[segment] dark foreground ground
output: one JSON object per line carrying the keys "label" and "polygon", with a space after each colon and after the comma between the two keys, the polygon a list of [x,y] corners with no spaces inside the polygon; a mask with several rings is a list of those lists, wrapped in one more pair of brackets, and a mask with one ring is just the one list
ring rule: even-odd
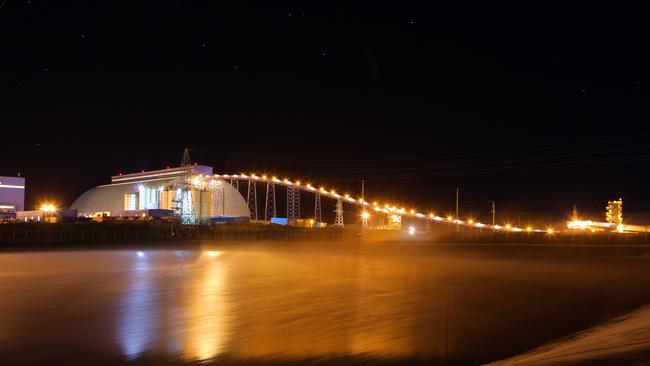
{"label": "dark foreground ground", "polygon": [[[54,247],[6,250],[0,254],[0,355],[3,364],[127,364],[160,365],[203,363],[224,365],[373,364],[415,364],[474,365],[508,358],[650,304],[650,246],[525,245],[521,244],[480,245],[409,242],[378,243],[234,242],[205,242],[95,245],[93,250],[59,250]],[[639,359],[601,358],[601,364],[638,364]]]}

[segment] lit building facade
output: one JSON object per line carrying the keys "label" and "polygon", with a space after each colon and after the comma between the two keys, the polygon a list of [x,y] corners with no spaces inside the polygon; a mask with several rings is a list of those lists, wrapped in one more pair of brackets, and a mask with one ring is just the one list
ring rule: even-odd
{"label": "lit building facade", "polygon": [[16,212],[24,210],[25,190],[25,178],[21,177],[8,177],[0,176],[0,219],[14,217]]}
{"label": "lit building facade", "polygon": [[99,186],[84,193],[76,199],[71,208],[77,210],[80,216],[92,217],[101,216],[140,216],[149,210],[167,210],[180,217],[184,223],[209,223],[212,217],[250,217],[247,203],[237,189],[222,179],[214,177],[212,167],[199,165],[113,176],[110,184]]}

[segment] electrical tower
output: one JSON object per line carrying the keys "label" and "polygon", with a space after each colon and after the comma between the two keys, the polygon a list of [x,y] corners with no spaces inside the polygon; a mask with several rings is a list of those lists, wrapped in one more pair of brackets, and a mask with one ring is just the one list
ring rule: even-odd
{"label": "electrical tower", "polygon": [[321,207],[321,196],[318,192],[315,195],[315,206],[314,219],[316,223],[322,222]]}
{"label": "electrical tower", "polygon": [[186,147],[184,151],[182,160],[181,165],[181,167],[191,166],[191,161],[189,151],[190,150]]}
{"label": "electrical tower", "polygon": [[573,206],[572,217],[572,221],[578,221],[579,218],[577,208],[575,204]]}
{"label": "electrical tower", "polygon": [[193,207],[192,202],[192,193],[189,189],[181,189],[180,201],[181,205],[181,224],[196,224],[196,218]]}
{"label": "electrical tower", "polygon": [[334,213],[335,211],[336,216],[335,217],[335,221],[334,226],[342,227],[344,226],[343,213],[343,204],[341,199],[337,199],[336,207]]}
{"label": "electrical tower", "polygon": [[266,183],[266,190],[265,213],[265,220],[269,221],[276,216],[276,211],[275,188],[275,184],[271,183]]}
{"label": "electrical tower", "polygon": [[181,163],[181,167],[190,167],[184,173],[181,178],[181,183],[177,185],[173,201],[174,205],[173,208],[176,214],[180,215],[181,219],[181,224],[196,224],[196,217],[193,206],[192,193],[189,181],[190,180],[192,171],[191,166],[191,160],[188,148],[185,148]]}
{"label": "electrical tower", "polygon": [[257,209],[257,201],[256,182],[249,178],[248,183],[248,189],[247,202],[250,213],[251,220],[258,220]]}
{"label": "electrical tower", "polygon": [[287,187],[287,218],[290,220],[296,220],[300,218],[300,190],[295,187]]}

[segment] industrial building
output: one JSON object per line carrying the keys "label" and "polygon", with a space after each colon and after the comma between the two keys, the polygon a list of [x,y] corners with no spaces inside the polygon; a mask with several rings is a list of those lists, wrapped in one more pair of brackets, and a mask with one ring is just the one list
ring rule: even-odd
{"label": "industrial building", "polygon": [[213,167],[201,165],[187,165],[181,167],[112,176],[110,184],[98,186],[84,193],[76,199],[70,208],[77,210],[80,216],[91,217],[121,217],[146,216],[151,212],[158,214],[165,212],[181,217],[182,223],[197,224],[207,224],[219,217],[240,217],[248,221],[250,214],[246,201],[237,189],[225,180],[213,176]]}
{"label": "industrial building", "polygon": [[5,219],[16,218],[16,212],[24,210],[25,192],[25,178],[21,177],[10,177],[0,176],[0,220]]}

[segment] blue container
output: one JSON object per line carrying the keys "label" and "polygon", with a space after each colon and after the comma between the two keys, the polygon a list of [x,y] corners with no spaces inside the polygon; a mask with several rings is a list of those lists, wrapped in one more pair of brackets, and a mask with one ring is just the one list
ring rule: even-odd
{"label": "blue container", "polygon": [[271,217],[271,224],[286,225],[288,225],[288,218],[273,217],[272,219]]}

